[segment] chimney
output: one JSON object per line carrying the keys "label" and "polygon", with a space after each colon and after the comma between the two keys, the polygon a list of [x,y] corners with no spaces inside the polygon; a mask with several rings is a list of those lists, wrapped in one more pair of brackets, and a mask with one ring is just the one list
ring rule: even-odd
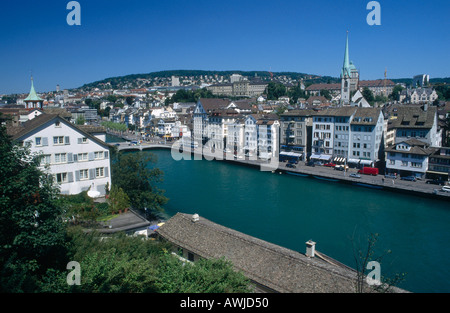
{"label": "chimney", "polygon": [[193,215],[192,218],[192,222],[197,222],[199,220],[199,216],[197,213]]}
{"label": "chimney", "polygon": [[309,257],[314,257],[315,255],[315,248],[316,242],[314,242],[311,240],[310,240],[306,242],[306,256]]}

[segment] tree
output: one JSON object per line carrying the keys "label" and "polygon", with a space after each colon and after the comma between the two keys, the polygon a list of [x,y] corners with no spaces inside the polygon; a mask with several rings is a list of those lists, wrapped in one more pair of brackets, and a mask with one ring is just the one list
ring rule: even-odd
{"label": "tree", "polygon": [[162,181],[163,173],[159,168],[151,168],[152,164],[156,163],[156,155],[147,152],[139,151],[141,152],[124,153],[118,152],[112,163],[112,186],[123,189],[130,199],[130,203],[133,208],[140,209],[148,208],[153,213],[163,211],[162,206],[169,200],[163,195],[163,191],[156,186],[157,183]]}
{"label": "tree", "polygon": [[10,292],[31,292],[35,290],[39,278],[50,268],[64,260],[64,240],[65,236],[64,225],[61,218],[62,212],[59,202],[59,191],[54,183],[52,175],[48,175],[39,168],[41,157],[31,154],[28,148],[12,142],[7,135],[4,127],[0,125],[0,228],[1,232],[0,241],[0,290]]}
{"label": "tree", "polygon": [[375,291],[378,292],[388,292],[392,290],[392,288],[396,286],[404,280],[406,274],[395,274],[393,278],[385,277],[379,277],[379,284],[375,284],[371,286],[367,283],[368,266],[370,268],[370,262],[376,262],[380,264],[385,256],[391,253],[390,249],[380,256],[374,257],[376,243],[378,239],[379,234],[369,234],[367,241],[367,246],[365,249],[357,248],[354,241],[354,235],[352,240],[354,257],[357,274],[356,276],[355,291],[359,293]]}
{"label": "tree", "polygon": [[281,83],[269,82],[269,83],[266,89],[267,97],[268,100],[277,100],[279,97],[287,95],[286,94],[286,87],[282,84]]}
{"label": "tree", "polygon": [[85,124],[85,120],[84,116],[80,115],[79,115],[76,120],[75,124],[78,125],[83,125]]}
{"label": "tree", "polygon": [[364,97],[369,104],[373,105],[375,98],[372,92],[369,88],[365,87],[362,92],[363,97]]}
{"label": "tree", "polygon": [[399,101],[400,99],[400,94],[403,89],[404,88],[400,85],[396,85],[393,89],[392,93],[389,96],[389,98],[395,101]]}
{"label": "tree", "polygon": [[326,99],[331,100],[332,98],[330,91],[325,89],[321,89],[323,90],[320,90],[320,95],[325,97]]}
{"label": "tree", "polygon": [[109,194],[108,203],[110,207],[111,212],[114,213],[124,210],[129,207],[130,203],[130,200],[128,196],[123,190],[123,189],[113,185]]}
{"label": "tree", "polygon": [[299,82],[294,88],[292,88],[288,91],[288,95],[290,99],[290,104],[292,105],[296,104],[299,98],[307,98],[306,92],[305,91],[301,89]]}

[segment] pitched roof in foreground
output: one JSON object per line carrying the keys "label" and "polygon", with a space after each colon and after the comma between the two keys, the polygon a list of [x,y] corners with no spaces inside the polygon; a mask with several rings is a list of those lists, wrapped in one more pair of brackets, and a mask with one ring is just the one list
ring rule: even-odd
{"label": "pitched roof in foreground", "polygon": [[313,293],[338,292],[355,292],[354,280],[356,276],[356,272],[334,260],[335,264],[323,260],[317,257],[310,258],[305,255],[295,251],[287,249],[225,227],[212,222],[202,217],[195,223],[192,219],[192,215],[181,213],[177,213],[156,231],[159,235],[173,244],[186,249],[206,259],[226,257],[224,258],[231,261],[236,269],[243,272],[249,279],[276,292],[289,293],[309,292]]}

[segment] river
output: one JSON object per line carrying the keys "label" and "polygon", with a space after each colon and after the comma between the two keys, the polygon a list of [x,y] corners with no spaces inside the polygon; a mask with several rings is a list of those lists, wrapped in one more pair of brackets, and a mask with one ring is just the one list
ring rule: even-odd
{"label": "river", "polygon": [[397,286],[413,292],[450,292],[450,228],[450,207],[449,202],[348,185],[322,181],[315,179],[261,171],[257,169],[219,161],[195,160],[174,161],[169,150],[150,150],[159,157],[155,166],[164,171],[164,180],[160,185],[169,199],[164,211],[168,218],[178,212],[195,213],[219,224],[284,247],[304,253],[306,240],[315,240],[317,250],[355,269],[354,248],[365,250],[368,236],[374,233],[379,235],[375,248],[374,258],[390,251],[381,261],[381,276],[392,277],[396,274],[406,273],[404,281]]}

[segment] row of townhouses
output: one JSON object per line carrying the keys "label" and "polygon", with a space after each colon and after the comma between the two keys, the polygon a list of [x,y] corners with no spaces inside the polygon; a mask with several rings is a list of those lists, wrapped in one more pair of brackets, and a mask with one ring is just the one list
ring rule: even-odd
{"label": "row of townhouses", "polygon": [[275,156],[278,150],[278,133],[279,123],[277,115],[273,114],[259,114],[253,113],[257,107],[251,100],[244,100],[232,101],[224,99],[212,99],[202,98],[198,100],[197,105],[193,113],[193,132],[192,137],[196,145],[201,145],[211,152],[223,151],[237,155],[241,155],[245,154],[255,156],[262,158],[271,158]]}

